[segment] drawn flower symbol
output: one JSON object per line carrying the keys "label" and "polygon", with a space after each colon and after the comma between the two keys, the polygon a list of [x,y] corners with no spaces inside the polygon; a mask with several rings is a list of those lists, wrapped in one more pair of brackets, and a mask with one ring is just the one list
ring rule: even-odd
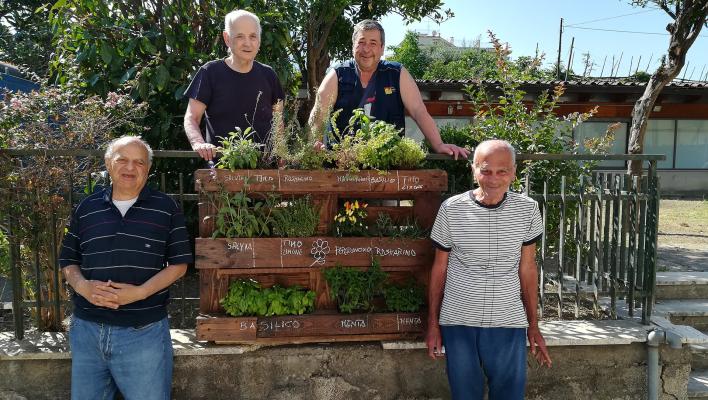
{"label": "drawn flower symbol", "polygon": [[312,265],[317,264],[325,264],[326,255],[330,253],[330,248],[327,241],[322,239],[318,239],[312,244],[311,254],[314,256],[315,260]]}

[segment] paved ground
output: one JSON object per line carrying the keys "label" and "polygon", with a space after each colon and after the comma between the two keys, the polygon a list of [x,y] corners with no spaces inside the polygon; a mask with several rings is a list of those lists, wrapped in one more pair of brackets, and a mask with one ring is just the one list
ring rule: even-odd
{"label": "paved ground", "polygon": [[[680,247],[675,245],[671,246],[666,245],[662,246],[660,242],[657,253],[658,263],[658,269],[661,271],[679,271],[708,272],[708,246],[703,249]],[[660,233],[659,239],[660,241],[662,236]]]}

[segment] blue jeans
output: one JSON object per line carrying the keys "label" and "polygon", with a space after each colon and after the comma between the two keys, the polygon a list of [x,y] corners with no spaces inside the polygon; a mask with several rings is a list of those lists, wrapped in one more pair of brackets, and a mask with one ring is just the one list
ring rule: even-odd
{"label": "blue jeans", "polygon": [[138,327],[122,327],[91,322],[72,316],[69,334],[72,357],[72,369],[71,396],[72,400],[114,399],[117,389],[126,400],[161,400],[170,399],[172,379],[173,353],[167,317],[151,324]]}
{"label": "blue jeans", "polygon": [[507,400],[524,399],[526,380],[526,328],[486,328],[462,326],[441,326],[441,331],[445,353],[448,379],[453,399],[460,400],[483,400],[485,376],[489,387],[489,400]]}

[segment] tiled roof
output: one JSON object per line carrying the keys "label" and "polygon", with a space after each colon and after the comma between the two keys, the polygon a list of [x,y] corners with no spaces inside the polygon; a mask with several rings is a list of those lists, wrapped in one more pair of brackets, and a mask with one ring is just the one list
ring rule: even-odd
{"label": "tiled roof", "polygon": [[[604,88],[625,88],[633,91],[644,88],[647,83],[615,78],[589,78],[578,80],[532,80],[520,82],[522,87],[552,87],[562,84],[568,89],[575,88],[597,89]],[[458,80],[439,79],[435,80],[417,80],[418,86],[426,90],[448,90],[461,89],[469,85],[481,83],[477,80]],[[704,81],[697,81],[675,80],[664,87],[668,89],[698,89],[702,91],[708,88],[708,82]],[[486,86],[496,86],[502,83],[495,80],[483,80],[482,83]]]}

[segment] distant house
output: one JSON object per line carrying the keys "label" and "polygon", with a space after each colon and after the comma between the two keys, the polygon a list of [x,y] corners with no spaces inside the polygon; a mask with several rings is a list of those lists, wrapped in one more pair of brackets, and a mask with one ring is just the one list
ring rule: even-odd
{"label": "distant house", "polygon": [[[666,160],[658,163],[658,172],[661,179],[661,190],[663,194],[682,194],[705,195],[708,191],[708,82],[693,82],[685,83],[673,82],[664,88],[650,115],[644,145],[644,154],[665,154]],[[615,133],[615,141],[610,153],[615,154],[627,153],[632,110],[635,102],[643,93],[645,84],[615,80],[589,78],[577,81],[526,81],[519,87],[527,93],[524,101],[533,102],[542,91],[551,90],[559,83],[564,83],[565,92],[556,111],[560,116],[575,112],[586,112],[595,106],[599,107],[598,112],[592,119],[580,125],[573,133],[575,141],[582,143],[583,139],[604,134],[610,123],[619,122],[621,127]],[[433,80],[420,80],[416,81],[422,93],[425,105],[439,127],[448,124],[461,125],[471,123],[474,115],[463,89],[472,81]],[[423,137],[414,121],[406,117],[406,135],[418,138]],[[624,170],[623,161],[604,161],[599,167],[608,170]],[[489,81],[484,84],[493,93],[498,82]]]}
{"label": "distant house", "polygon": [[[466,51],[471,51],[494,52],[494,48],[490,47],[481,47],[480,39],[469,41],[467,39],[457,40],[453,37],[445,38],[441,36],[441,32],[433,30],[430,34],[418,32],[412,32],[417,36],[418,47],[423,53],[434,54],[445,54],[454,57]],[[399,42],[398,46],[402,45]]]}
{"label": "distant house", "polygon": [[28,92],[34,90],[39,89],[39,85],[29,80],[23,78],[21,73],[18,68],[10,64],[6,63],[0,61],[0,100],[4,99],[4,93],[7,91],[13,92],[17,91],[24,92]]}

